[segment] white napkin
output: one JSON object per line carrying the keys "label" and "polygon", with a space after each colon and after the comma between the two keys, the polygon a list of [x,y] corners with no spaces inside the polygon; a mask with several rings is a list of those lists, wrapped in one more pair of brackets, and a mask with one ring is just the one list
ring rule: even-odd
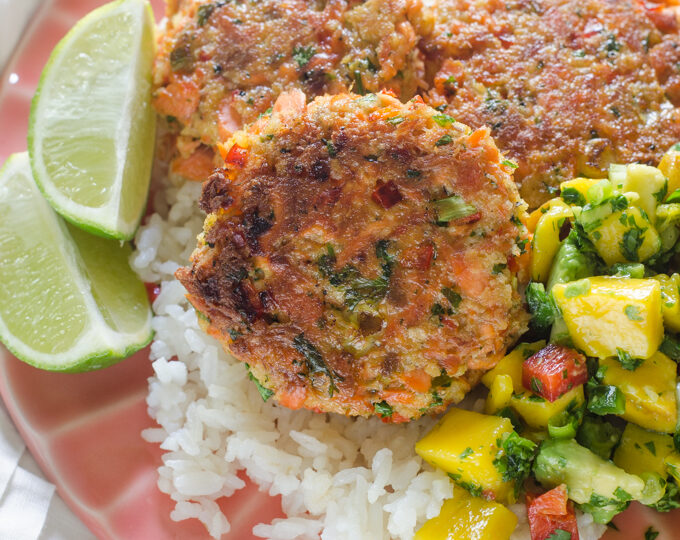
{"label": "white napkin", "polygon": [[47,481],[27,449],[8,415],[4,406],[0,400],[0,540],[96,540],[95,536],[80,522],[55,492],[55,486]]}

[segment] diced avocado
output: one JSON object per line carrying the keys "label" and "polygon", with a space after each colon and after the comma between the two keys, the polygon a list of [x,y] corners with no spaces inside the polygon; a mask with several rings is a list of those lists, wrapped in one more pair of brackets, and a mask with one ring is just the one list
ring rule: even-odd
{"label": "diced avocado", "polygon": [[647,214],[651,223],[655,223],[656,212],[656,208],[658,204],[662,203],[668,191],[668,182],[661,171],[655,167],[639,164],[631,164],[626,166],[626,176],[621,189],[622,192],[632,191],[637,193],[641,196],[636,205],[640,208]]}
{"label": "diced avocado", "polygon": [[514,433],[510,420],[497,416],[490,416],[456,408],[452,408],[429,433],[416,443],[415,450],[427,462],[444,470],[460,485],[464,486],[476,494],[485,493],[502,502],[514,501],[515,482],[503,480],[503,476],[494,463],[502,453],[501,446],[503,439]]}
{"label": "diced avocado", "polygon": [[660,162],[658,168],[661,172],[668,180],[668,194],[673,194],[675,190],[680,189],[680,147],[676,144],[665,153]]}
{"label": "diced avocado", "polygon": [[547,281],[553,260],[560,246],[560,232],[564,221],[573,217],[573,213],[570,207],[566,204],[560,201],[553,204],[548,211],[541,216],[537,223],[532,243],[531,275],[533,280],[537,282],[543,282]]}
{"label": "diced avocado", "polygon": [[491,388],[494,379],[497,375],[504,374],[511,376],[515,393],[520,393],[526,390],[522,387],[522,366],[525,359],[530,357],[545,346],[546,342],[542,340],[532,343],[520,343],[509,353],[501,359],[499,363],[482,377],[481,381],[487,388]]}
{"label": "diced avocado", "polygon": [[506,374],[500,374],[495,376],[492,383],[487,396],[485,406],[485,414],[494,414],[501,410],[509,405],[514,390],[513,385],[513,380],[511,376]]}
{"label": "diced avocado", "polygon": [[561,244],[554,261],[546,288],[549,293],[555,284],[573,281],[594,275],[595,269],[592,260],[580,251],[577,243],[575,234],[572,232]]}
{"label": "diced avocado", "polygon": [[672,437],[668,435],[648,431],[641,428],[632,423],[628,423],[623,433],[621,441],[614,454],[613,460],[615,464],[631,474],[641,475],[647,472],[656,473],[664,478],[667,477],[665,459],[674,449]]}
{"label": "diced avocado", "polygon": [[617,277],[628,278],[643,279],[645,276],[645,266],[641,263],[616,263],[609,268],[608,274]]}
{"label": "diced avocado", "polygon": [[455,487],[453,498],[445,501],[440,511],[439,515],[429,520],[415,533],[414,540],[436,540],[466,538],[472,538],[472,533],[475,540],[508,540],[517,525],[517,516],[501,504],[472,496],[461,488]]}
{"label": "diced avocado", "polygon": [[676,192],[677,198],[673,197],[676,202],[668,204],[662,204],[657,207],[655,227],[659,233],[661,240],[661,250],[664,252],[671,250],[675,245],[680,234],[678,227],[680,223],[680,204],[676,201],[680,200],[680,192]]}
{"label": "diced avocado", "polygon": [[590,356],[604,358],[617,355],[617,350],[622,349],[635,358],[649,358],[658,348],[663,337],[660,284],[656,280],[605,277],[597,276],[565,284],[556,284],[552,290],[553,296],[563,316],[570,335],[576,347]]}
{"label": "diced avocado", "polygon": [[602,458],[606,460],[610,459],[613,449],[618,443],[622,434],[622,430],[613,425],[603,418],[590,415],[586,415],[583,419],[576,438],[579,443],[593,452]]}
{"label": "diced avocado", "polygon": [[651,277],[661,283],[661,293],[663,321],[665,327],[675,332],[680,331],[680,274],[674,274],[669,276],[662,274]]}
{"label": "diced avocado", "polygon": [[603,373],[602,382],[608,385],[614,385],[622,391],[626,399],[625,410],[623,418],[642,427],[664,433],[674,433],[678,419],[676,389],[676,375],[677,365],[661,352],[656,352],[652,357],[647,359],[634,371],[625,370],[617,359],[607,358],[600,361],[600,369]]}
{"label": "diced avocado", "polygon": [[572,439],[560,439],[558,440],[547,440],[542,443],[533,467],[536,478],[543,486],[550,489],[561,484],[566,484],[570,498],[580,505],[583,510],[592,513],[595,521],[599,523],[607,523],[617,514],[626,508],[630,500],[636,500],[642,497],[645,484],[639,477],[627,473],[612,463],[604,460]]}
{"label": "diced avocado", "polygon": [[573,388],[557,399],[553,403],[547,400],[530,392],[526,391],[521,394],[514,394],[510,401],[510,405],[530,427],[542,430],[547,432],[550,419],[558,415],[569,408],[572,409],[577,408],[583,405],[585,401],[583,385]]}

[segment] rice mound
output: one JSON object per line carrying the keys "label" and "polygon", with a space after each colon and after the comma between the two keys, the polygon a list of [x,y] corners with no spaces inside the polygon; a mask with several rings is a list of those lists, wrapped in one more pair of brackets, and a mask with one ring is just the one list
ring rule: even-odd
{"label": "rice mound", "polygon": [[[184,296],[186,291],[172,274],[188,260],[204,220],[197,204],[202,185],[165,178],[157,188],[153,203],[156,211],[138,231],[130,263],[143,281],[160,283],[162,289],[153,304],[155,337],[150,354],[155,375],[149,379],[148,412],[160,427],[145,430],[142,435],[149,443],[159,443],[164,453],[157,486],[175,501],[172,520],[199,519],[213,538],[230,533],[229,517],[223,514],[216,501],[246,486],[238,474],[242,469],[263,492],[282,496],[282,508],[288,518],[255,526],[254,536],[276,540],[314,539],[333,540],[411,539],[423,522],[437,515],[444,500],[452,496],[452,484],[444,472],[432,469],[415,454],[414,445],[437,421],[427,417],[406,424],[388,425],[374,417],[368,419],[290,410],[262,400],[243,365],[222,351],[220,344],[200,330],[195,312]],[[594,524],[589,514],[578,514],[581,540],[595,540],[603,534],[605,526]],[[511,540],[530,539],[524,504],[511,506],[520,520]],[[479,410],[483,402],[468,400],[468,406]]]}

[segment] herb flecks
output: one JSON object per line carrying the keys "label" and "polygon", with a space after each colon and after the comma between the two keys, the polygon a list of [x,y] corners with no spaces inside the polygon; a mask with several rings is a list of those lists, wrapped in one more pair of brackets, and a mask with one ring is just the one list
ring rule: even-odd
{"label": "herb flecks", "polygon": [[329,380],[329,396],[333,398],[333,394],[339,390],[335,384],[335,379],[342,380],[344,379],[328,367],[321,353],[314,344],[307,340],[302,332],[293,339],[293,347],[304,357],[309,375],[313,376],[321,374],[327,376]]}

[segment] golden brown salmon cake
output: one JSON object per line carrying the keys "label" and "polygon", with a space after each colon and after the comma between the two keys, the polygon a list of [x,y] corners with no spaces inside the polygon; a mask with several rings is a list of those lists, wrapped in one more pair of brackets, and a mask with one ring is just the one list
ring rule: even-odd
{"label": "golden brown salmon cake", "polygon": [[604,177],[611,162],[638,162],[656,164],[668,147],[680,139],[680,40],[675,8],[667,8],[664,2],[625,0],[436,0],[436,28],[422,43],[433,85],[427,101],[433,106],[448,104],[447,113],[474,127],[488,125],[498,146],[520,164],[515,176],[523,197],[533,208],[551,197],[560,182],[582,174],[593,177]]}
{"label": "golden brown salmon cake", "polygon": [[153,103],[160,114],[168,118],[181,135],[178,144],[181,156],[174,165],[175,171],[196,180],[204,180],[210,172],[213,154],[210,149],[216,142],[225,140],[245,123],[250,123],[272,106],[278,95],[285,90],[300,89],[311,99],[317,95],[341,93],[353,89],[357,94],[387,88],[408,101],[423,84],[421,78],[425,70],[416,45],[418,36],[431,27],[420,0],[294,0],[228,1],[180,0],[168,3],[166,24],[161,36],[154,68],[155,90]]}
{"label": "golden brown salmon cake", "polygon": [[449,403],[460,401],[482,371],[494,366],[511,343],[526,329],[527,318],[518,289],[518,272],[525,266],[527,235],[524,225],[525,207],[511,178],[513,164],[503,159],[485,128],[474,131],[425,105],[418,96],[406,104],[387,94],[325,96],[306,104],[301,91],[280,96],[272,113],[234,136],[226,145],[226,168],[217,170],[204,185],[200,205],[208,214],[190,267],[178,270],[177,276],[187,289],[190,301],[202,315],[204,328],[249,367],[265,393],[287,407],[365,416],[376,414],[396,423],[443,410]]}

